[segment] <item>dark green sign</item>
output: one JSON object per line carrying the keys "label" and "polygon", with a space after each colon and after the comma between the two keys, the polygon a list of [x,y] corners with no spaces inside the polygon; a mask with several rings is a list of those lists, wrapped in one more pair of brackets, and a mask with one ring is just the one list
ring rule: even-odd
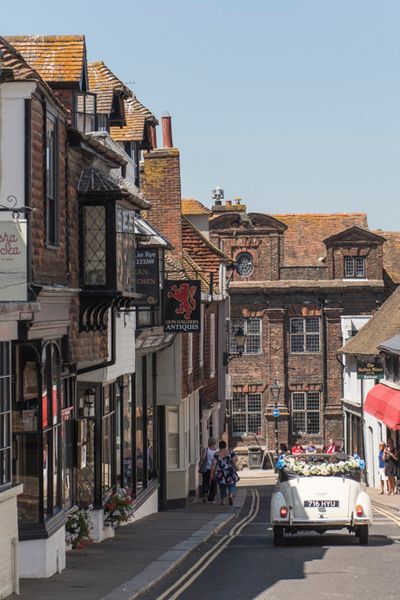
{"label": "dark green sign", "polygon": [[357,379],[384,379],[384,370],[382,362],[378,359],[366,361],[357,360]]}

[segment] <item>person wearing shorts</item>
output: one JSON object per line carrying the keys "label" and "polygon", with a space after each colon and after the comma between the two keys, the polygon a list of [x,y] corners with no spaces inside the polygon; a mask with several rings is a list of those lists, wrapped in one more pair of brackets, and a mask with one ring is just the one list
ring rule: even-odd
{"label": "person wearing shorts", "polygon": [[387,493],[389,493],[389,483],[388,478],[385,474],[385,463],[384,454],[386,445],[382,440],[379,445],[378,461],[379,467],[379,476],[380,480],[381,490],[380,494],[382,495],[385,493],[384,489],[386,481]]}

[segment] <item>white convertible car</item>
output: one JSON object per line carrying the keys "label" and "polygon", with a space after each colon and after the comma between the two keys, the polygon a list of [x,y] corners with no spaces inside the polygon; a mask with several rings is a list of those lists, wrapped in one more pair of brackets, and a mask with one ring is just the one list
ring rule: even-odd
{"label": "white convertible car", "polygon": [[278,480],[271,499],[271,523],[273,527],[273,537],[275,546],[282,544],[285,532],[293,534],[303,530],[312,530],[322,533],[328,530],[337,530],[346,528],[358,536],[360,544],[368,544],[369,527],[372,523],[372,508],[370,499],[365,488],[363,469],[365,468],[364,461],[341,453],[331,455],[313,454],[289,455],[278,460],[276,467],[279,473]]}

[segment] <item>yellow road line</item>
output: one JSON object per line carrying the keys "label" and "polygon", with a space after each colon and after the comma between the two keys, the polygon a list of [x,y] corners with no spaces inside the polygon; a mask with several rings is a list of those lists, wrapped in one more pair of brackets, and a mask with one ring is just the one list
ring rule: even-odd
{"label": "yellow road line", "polygon": [[[180,596],[191,584],[217,557],[240,533],[244,527],[254,519],[258,513],[260,502],[259,493],[255,490],[251,490],[252,496],[252,503],[248,514],[242,519],[208,551],[182,576],[167,590],[157,599],[162,600],[167,599],[174,600]],[[182,584],[182,586],[174,595],[169,595]],[[195,570],[196,572],[188,579],[188,578]]]}
{"label": "yellow road line", "polygon": [[396,518],[392,513],[386,510],[381,508],[382,507],[377,508],[377,507],[373,505],[373,510],[383,515],[388,518],[394,522],[400,527],[400,518]]}

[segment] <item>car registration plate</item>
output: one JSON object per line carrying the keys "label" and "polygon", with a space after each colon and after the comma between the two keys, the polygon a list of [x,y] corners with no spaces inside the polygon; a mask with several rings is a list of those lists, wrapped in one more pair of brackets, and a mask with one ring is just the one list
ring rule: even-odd
{"label": "car registration plate", "polygon": [[313,508],[330,508],[339,507],[339,501],[337,500],[330,500],[323,499],[319,500],[305,500],[304,503],[304,507]]}

